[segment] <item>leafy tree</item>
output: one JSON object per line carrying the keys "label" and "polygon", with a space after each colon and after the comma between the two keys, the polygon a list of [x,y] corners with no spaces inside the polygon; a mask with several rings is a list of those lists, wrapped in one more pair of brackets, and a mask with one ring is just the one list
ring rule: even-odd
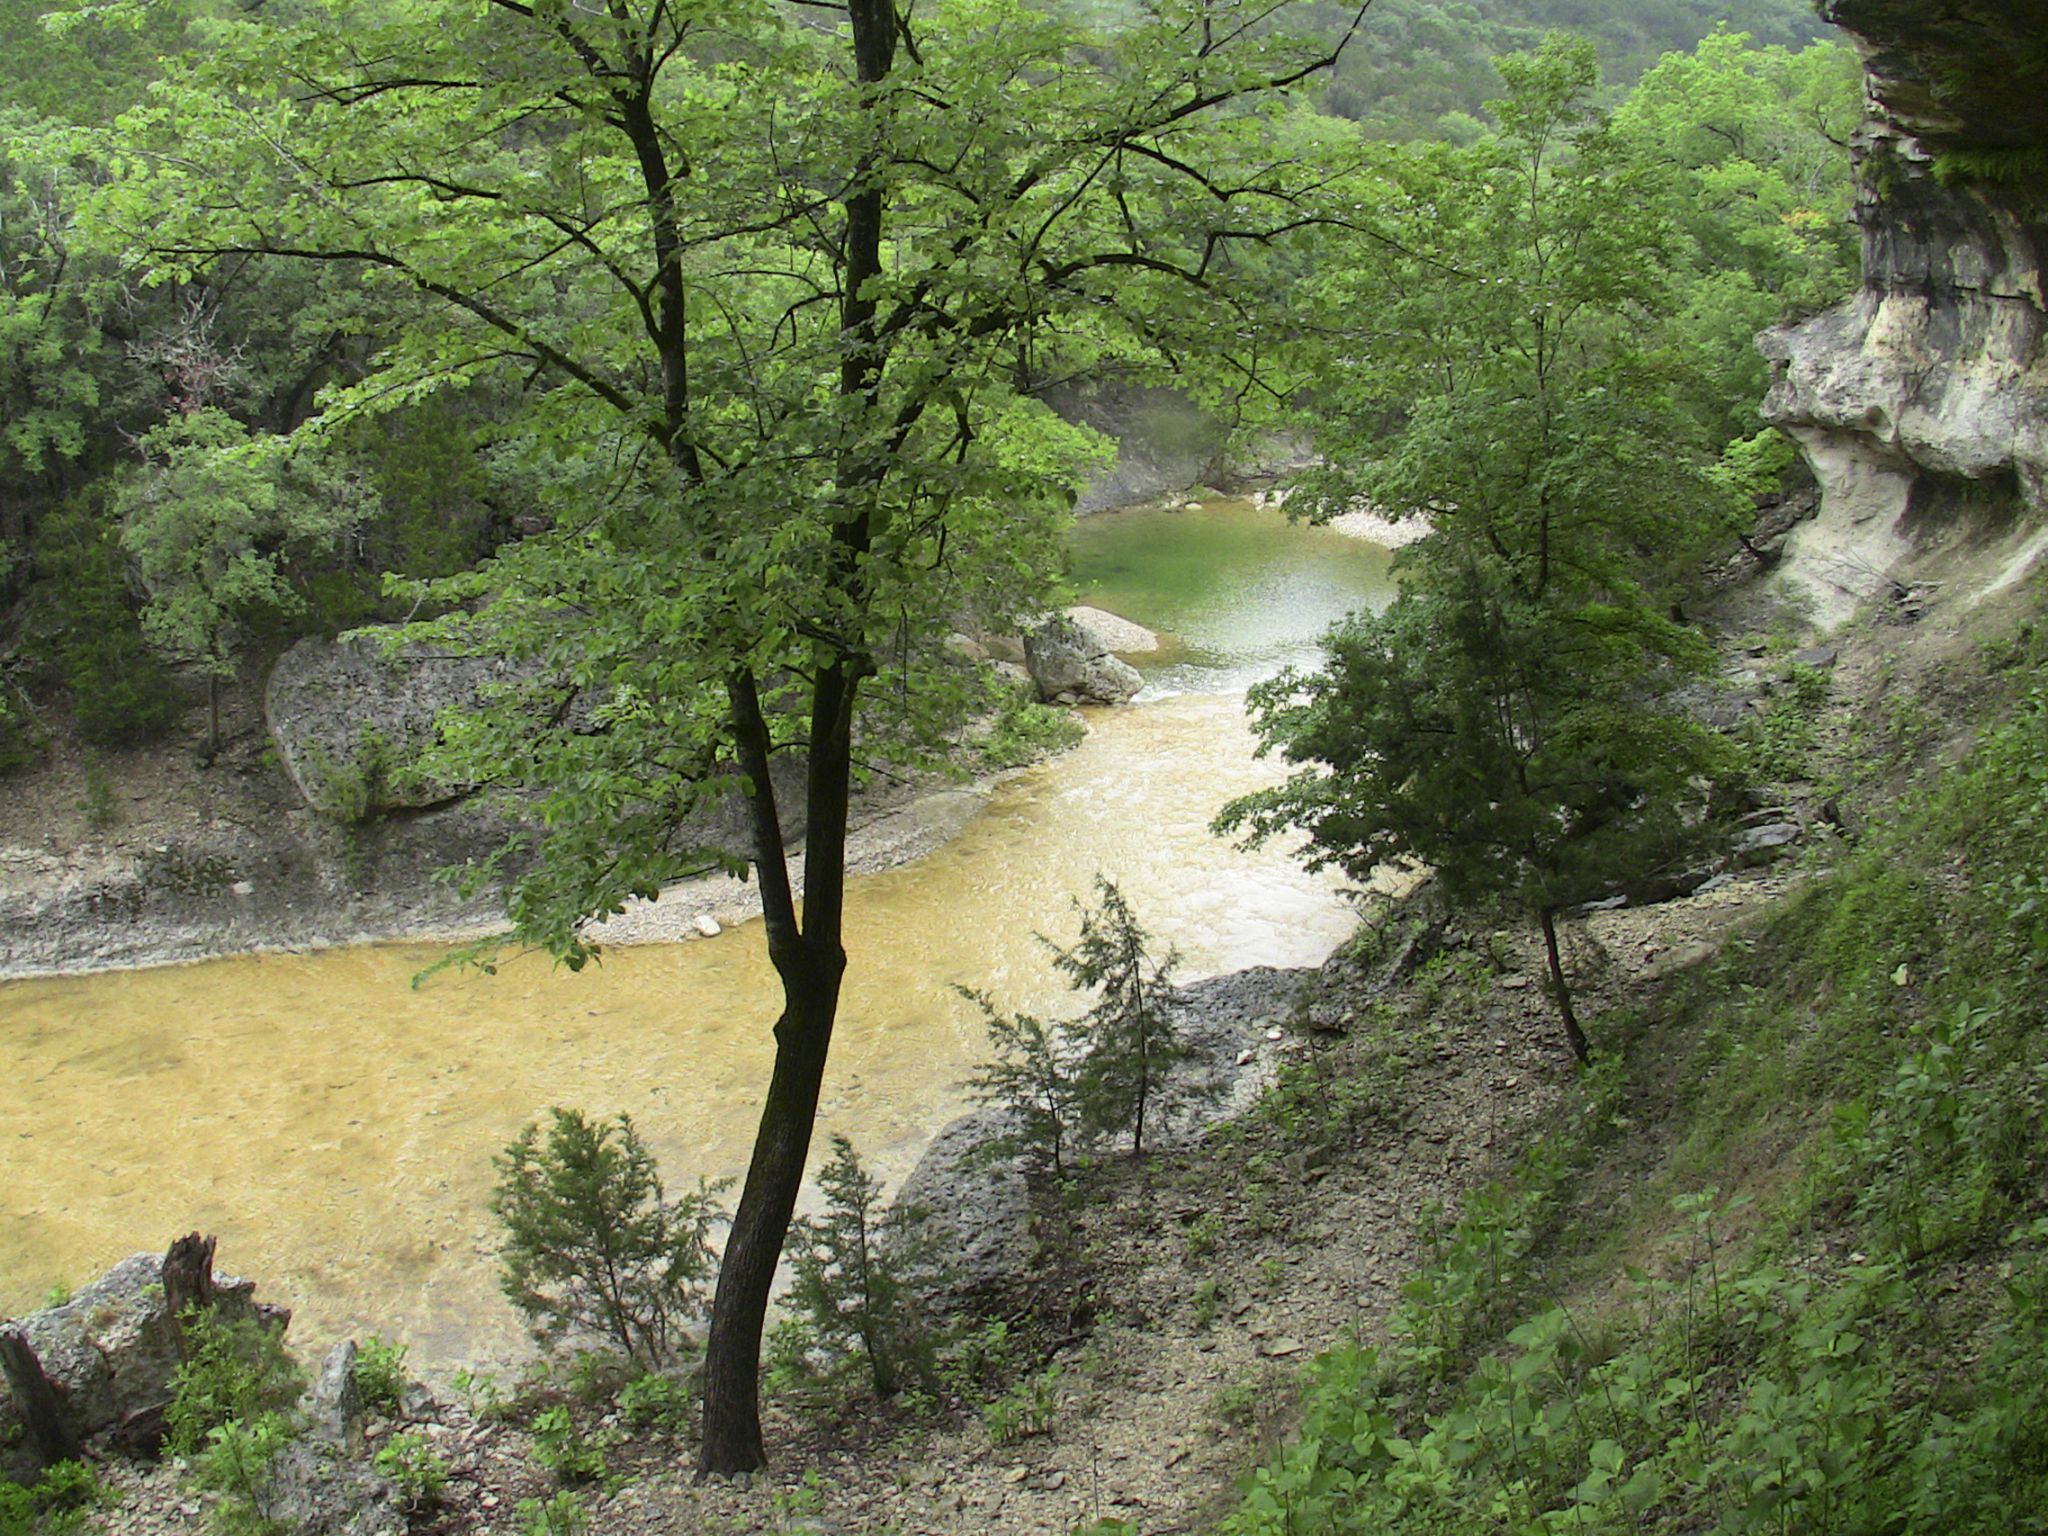
{"label": "leafy tree", "polygon": [[[1333,136],[1287,102],[1337,51],[1288,39],[1268,6],[1167,0],[1109,36],[1025,0],[952,0],[916,10],[884,0],[814,10],[701,0],[616,0],[603,6],[328,0],[219,19],[210,55],[180,68],[122,130],[124,178],[98,212],[171,278],[261,255],[327,263],[393,303],[406,325],[358,383],[329,391],[309,436],[453,385],[495,382],[521,409],[496,442],[530,471],[550,527],[428,594],[460,606],[426,632],[443,643],[523,657],[532,681],[446,738],[452,776],[533,789],[548,835],[507,897],[517,934],[581,964],[583,919],[707,866],[753,866],[784,1002],[756,1150],[723,1259],[707,1357],[704,1467],[727,1473],[761,1465],[757,1363],[769,1288],[802,1177],[843,971],[844,851],[858,720],[862,759],[922,759],[971,684],[935,643],[962,615],[999,624],[1043,603],[1058,520],[1095,441],[1061,425],[1030,393],[1046,377],[1115,365],[1146,381],[1181,374],[1223,406],[1259,402],[1271,286],[1255,282],[1262,250],[1315,220],[1302,201]],[[752,813],[750,844],[705,846],[703,812],[737,789]],[[771,763],[802,754],[800,816]],[[806,842],[801,916],[788,858],[800,825]]]}
{"label": "leafy tree", "polygon": [[507,1298],[527,1316],[537,1339],[551,1343],[574,1331],[609,1339],[629,1358],[652,1370],[673,1363],[685,1344],[684,1325],[701,1314],[716,1255],[709,1242],[712,1227],[724,1217],[709,1185],[670,1201],[665,1195],[653,1160],[627,1114],[595,1123],[576,1110],[554,1108],[544,1141],[539,1123],[528,1124],[494,1163],[500,1173],[491,1208],[506,1229],[503,1288]]}
{"label": "leafy tree", "polygon": [[[1330,501],[1361,493],[1383,508],[1428,512],[1436,532],[1403,554],[1403,591],[1384,615],[1355,617],[1330,635],[1323,671],[1284,675],[1251,694],[1261,744],[1302,766],[1281,786],[1231,802],[1218,824],[1262,838],[1289,826],[1307,831],[1311,865],[1336,864],[1361,881],[1384,863],[1428,864],[1458,897],[1502,896],[1537,920],[1565,1033],[1581,1060],[1590,1054],[1562,968],[1555,917],[1681,844],[1699,783],[1731,768],[1731,748],[1674,707],[1672,694],[1711,665],[1706,642],[1672,616],[1663,575],[1730,523],[1740,503],[1637,342],[1661,304],[1666,232],[1642,179],[1585,101],[1595,76],[1590,46],[1554,35],[1538,54],[1500,61],[1513,94],[1495,106],[1502,133],[1470,151],[1424,150],[1396,169],[1409,201],[1395,205],[1384,248],[1403,288],[1386,335],[1339,344],[1368,360],[1347,386],[1357,415],[1338,428],[1350,465],[1314,482]],[[1413,391],[1412,404],[1388,426],[1392,398]]]}
{"label": "leafy tree", "polygon": [[141,615],[144,634],[166,654],[199,667],[208,680],[208,757],[219,750],[218,684],[235,676],[240,639],[248,623],[261,613],[295,613],[304,602],[288,581],[283,558],[288,545],[329,547],[364,516],[364,492],[349,475],[331,470],[315,453],[286,454],[277,439],[253,440],[242,426],[216,407],[205,407],[169,421],[144,437],[145,464],[124,483],[115,497],[123,544],[149,597]]}
{"label": "leafy tree", "polygon": [[922,1256],[917,1231],[919,1214],[882,1202],[882,1183],[865,1170],[847,1136],[832,1137],[833,1156],[816,1177],[827,1203],[823,1217],[798,1219],[791,1232],[793,1274],[789,1305],[809,1322],[823,1348],[864,1359],[876,1394],[886,1399],[901,1388],[905,1370],[916,1372],[928,1367],[929,1333],[905,1273]]}
{"label": "leafy tree", "polygon": [[1074,1029],[1084,1042],[1074,1091],[1084,1125],[1097,1135],[1130,1135],[1133,1155],[1142,1155],[1148,1114],[1156,1127],[1160,1117],[1204,1096],[1173,1069],[1195,1058],[1194,1050],[1177,1032],[1170,1007],[1170,978],[1180,959],[1175,950],[1156,956],[1149,936],[1115,883],[1098,874],[1095,885],[1099,906],[1082,909],[1081,931],[1074,945],[1054,951],[1054,963],[1078,991],[1100,994]]}
{"label": "leafy tree", "polygon": [[1859,239],[1850,216],[1853,197],[1847,142],[1862,113],[1861,75],[1853,52],[1841,43],[1816,43],[1795,54],[1779,47],[1759,48],[1744,33],[1710,33],[1691,54],[1669,54],[1649,71],[1614,115],[1614,136],[1629,159],[1671,168],[1659,194],[1671,231],[1672,299],[1663,326],[1669,372],[1682,400],[1708,430],[1726,441],[1754,436],[1763,428],[1757,412],[1767,384],[1767,366],[1752,340],[1763,327],[1831,305],[1854,287],[1859,267]]}

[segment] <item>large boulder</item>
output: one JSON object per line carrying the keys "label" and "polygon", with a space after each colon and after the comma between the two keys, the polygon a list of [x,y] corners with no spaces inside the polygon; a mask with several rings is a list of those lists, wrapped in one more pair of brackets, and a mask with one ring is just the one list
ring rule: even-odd
{"label": "large boulder", "polygon": [[[917,1246],[938,1257],[912,1263],[912,1277],[928,1304],[946,1315],[993,1299],[1030,1273],[1036,1248],[1031,1192],[1019,1161],[988,1154],[989,1144],[1009,1129],[1007,1108],[988,1104],[948,1125],[931,1143],[894,1198],[898,1210],[916,1213]],[[1245,1113],[1270,1081],[1280,1020],[1297,1014],[1315,972],[1256,967],[1187,984],[1171,992],[1175,1032],[1194,1054],[1174,1069],[1177,1080],[1191,1091],[1177,1113],[1162,1122],[1148,1121],[1147,1147],[1156,1149],[1191,1143],[1216,1124]]]}
{"label": "large boulder", "polygon": [[[61,1412],[72,1436],[81,1442],[102,1435],[125,1433],[146,1440],[161,1427],[161,1412],[172,1396],[172,1378],[180,1362],[180,1334],[166,1289],[163,1257],[146,1253],[131,1256],[60,1304],[31,1314],[12,1325],[25,1337],[45,1376],[56,1388]],[[252,1280],[208,1274],[203,1283],[218,1317],[227,1324],[254,1318],[282,1328],[290,1312],[254,1302]],[[0,1444],[16,1438],[20,1415],[10,1396],[0,1392]]]}
{"label": "large boulder", "polygon": [[518,680],[523,670],[507,659],[449,656],[411,645],[391,654],[375,632],[360,632],[333,641],[311,637],[294,645],[274,667],[264,696],[268,727],[284,769],[310,807],[330,819],[352,824],[392,810],[424,808],[461,797],[471,786],[436,781],[413,771],[421,753],[438,739],[440,713],[452,707],[476,707],[491,689]]}
{"label": "large boulder", "polygon": [[280,1529],[301,1536],[403,1536],[410,1527],[397,1484],[368,1463],[352,1457],[344,1448],[316,1439],[300,1439],[287,1445],[263,1473],[257,1492],[262,1512]]}
{"label": "large boulder", "polygon": [[1143,680],[1134,668],[1116,656],[1103,638],[1064,613],[1049,618],[1025,637],[1026,667],[1042,702],[1117,704],[1126,702],[1140,690]]}

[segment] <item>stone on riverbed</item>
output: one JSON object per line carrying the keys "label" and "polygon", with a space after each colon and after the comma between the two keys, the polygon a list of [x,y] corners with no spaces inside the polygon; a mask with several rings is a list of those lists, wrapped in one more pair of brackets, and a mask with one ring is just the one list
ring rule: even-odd
{"label": "stone on riverbed", "polygon": [[1112,653],[1110,645],[1063,613],[1050,618],[1025,637],[1026,665],[1042,702],[1120,704],[1126,702],[1142,688],[1142,679],[1135,669]]}

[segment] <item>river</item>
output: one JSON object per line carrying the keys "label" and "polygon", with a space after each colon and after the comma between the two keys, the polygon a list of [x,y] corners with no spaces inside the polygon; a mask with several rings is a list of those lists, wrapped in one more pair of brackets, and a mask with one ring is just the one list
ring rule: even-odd
{"label": "river", "polygon": [[[602,965],[573,975],[526,956],[489,975],[444,973],[410,984],[440,953],[430,945],[385,945],[0,984],[0,1072],[11,1086],[0,1141],[0,1311],[31,1308],[53,1284],[81,1282],[117,1258],[193,1229],[219,1233],[222,1268],[257,1276],[262,1297],[294,1305],[301,1347],[372,1333],[403,1340],[426,1368],[509,1358],[522,1347],[517,1320],[496,1292],[490,1156],[551,1103],[633,1115],[672,1184],[742,1172],[768,1064],[776,993],[754,921],[706,941],[608,948]],[[1129,512],[1090,518],[1075,535],[1080,598],[1172,632],[1133,707],[1090,712],[1082,746],[1005,782],[958,838],[912,865],[857,879],[849,892],[847,986],[824,1094],[820,1135],[843,1129],[892,1183],[965,1100],[960,1086],[982,1047],[976,1013],[952,988],[983,987],[1009,1008],[1057,1014],[1071,1002],[1034,934],[1071,938],[1073,906],[1098,871],[1120,881],[1144,923],[1183,954],[1185,980],[1255,964],[1315,965],[1352,925],[1334,882],[1306,875],[1280,849],[1242,854],[1206,833],[1223,800],[1273,780],[1277,766],[1255,761],[1240,698],[1244,683],[1306,654],[1332,617],[1389,595],[1384,551],[1232,502],[1189,513]]]}

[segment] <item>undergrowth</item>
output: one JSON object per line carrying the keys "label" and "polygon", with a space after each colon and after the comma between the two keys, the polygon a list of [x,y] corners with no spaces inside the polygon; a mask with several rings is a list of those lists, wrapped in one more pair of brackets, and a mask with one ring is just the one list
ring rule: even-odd
{"label": "undergrowth", "polygon": [[[1350,1342],[1319,1359],[1306,1389],[1300,1435],[1249,1480],[1226,1534],[1503,1532],[1958,1533],[2048,1532],[2048,1131],[2048,1042],[2038,1024],[2048,1009],[2048,688],[2035,686],[1960,768],[1897,807],[1882,829],[1619,1032],[1630,1049],[1582,1083],[1578,1110],[1505,1181],[1469,1197],[1455,1221],[1440,1217],[1383,1343]],[[1562,1214],[1582,1190],[1614,1188],[1617,1132],[1653,1097],[1669,1123],[1620,1209]],[[1721,1173],[1752,1192],[1727,1199],[1711,1187]]]}

